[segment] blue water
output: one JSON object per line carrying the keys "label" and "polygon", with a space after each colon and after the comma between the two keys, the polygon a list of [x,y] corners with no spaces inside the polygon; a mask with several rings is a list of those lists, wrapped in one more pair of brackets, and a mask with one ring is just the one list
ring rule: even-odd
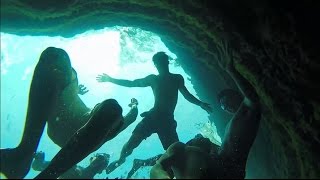
{"label": "blue water", "polygon": [[[173,59],[177,58],[175,54],[169,50],[157,35],[155,34],[137,29],[139,33],[131,34],[126,33],[129,28],[116,27],[118,28],[107,28],[97,31],[89,31],[71,38],[39,36],[18,36],[9,34],[1,33],[1,148],[7,148],[17,146],[21,139],[25,121],[29,89],[34,69],[41,53],[44,49],[50,46],[62,48],[66,50],[70,57],[72,65],[78,73],[79,83],[85,85],[90,91],[81,97],[85,104],[91,108],[96,104],[108,98],[115,98],[123,108],[123,114],[126,114],[129,110],[128,104],[133,96],[139,101],[139,113],[143,112],[151,108],[154,100],[151,88],[128,88],[119,86],[109,83],[98,83],[95,78],[98,74],[105,73],[117,78],[130,79],[142,78],[151,73],[158,74],[151,60],[154,53],[160,51],[164,51]],[[175,113],[175,118],[178,124],[177,131],[181,142],[185,142],[194,137],[197,133],[201,133],[215,142],[221,142],[220,138],[217,134],[214,124],[208,123],[208,115],[204,110],[197,106],[188,102],[180,93],[179,98]],[[143,159],[151,157],[164,152],[157,136],[154,134],[146,140],[141,143],[127,159],[125,163],[108,176],[110,178],[120,177],[125,178],[132,165],[132,161],[135,157]],[[111,155],[110,163],[119,158],[121,148],[130,136],[134,128],[141,119],[139,115],[137,120],[124,131],[112,140],[106,143],[98,150],[94,153],[107,153]],[[46,160],[50,160],[58,152],[60,148],[51,141],[48,137],[45,130],[37,150],[46,152]],[[172,73],[179,73],[184,77],[186,86],[193,95],[197,96],[190,81],[187,80],[189,77],[180,66],[174,66],[172,62],[169,68]],[[140,169],[132,178],[149,178],[149,173],[150,167]],[[89,158],[93,155],[90,155],[78,164],[86,167],[89,163]],[[39,172],[31,170],[25,178],[34,178]],[[106,178],[107,176],[104,172],[95,176],[95,178]]]}

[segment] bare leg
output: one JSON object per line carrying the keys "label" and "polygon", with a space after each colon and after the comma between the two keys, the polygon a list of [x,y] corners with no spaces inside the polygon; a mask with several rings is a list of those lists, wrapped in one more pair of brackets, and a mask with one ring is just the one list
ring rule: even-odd
{"label": "bare leg", "polygon": [[[11,149],[1,149],[1,172],[10,179],[12,178],[21,179],[27,174],[30,168],[34,152],[35,154],[37,148],[47,120],[54,110],[55,104],[56,106],[57,97],[67,83],[67,75],[71,76],[71,66],[69,58],[60,58],[67,53],[61,49],[49,47],[41,54],[40,59],[34,71],[34,73],[30,88],[28,106],[26,120],[22,139],[18,147]],[[58,71],[61,66],[63,71]]]}
{"label": "bare leg", "polygon": [[[98,143],[97,139],[100,139],[104,136],[97,136],[93,134],[98,131],[93,131],[93,127],[89,132],[89,130],[83,127],[74,134],[68,142],[58,153],[51,161],[51,162],[47,168],[38,175],[35,179],[53,179],[57,178],[83,159],[93,151]],[[90,141],[93,140],[96,139],[94,143]],[[91,133],[90,137],[87,136]]]}
{"label": "bare leg", "polygon": [[[126,157],[128,157],[132,152],[142,141],[141,137],[133,134],[130,138],[129,140],[124,146],[121,152],[121,154],[119,160],[112,162],[106,169],[106,173],[108,174],[115,170],[116,168],[125,162]],[[125,125],[125,128],[134,121],[136,120],[138,113],[138,107],[137,109],[138,101],[134,98],[132,98],[129,107],[131,107],[131,110],[128,112],[124,118],[128,125]]]}
{"label": "bare leg", "polygon": [[48,167],[38,175],[35,179],[52,179],[57,178],[75,165],[94,151],[101,147],[104,143],[105,139],[109,139],[108,135],[114,133],[111,131],[119,131],[120,127],[114,127],[121,125],[119,117],[122,116],[122,110],[119,104],[114,100],[109,99],[102,102],[97,108],[92,110],[93,111],[91,117],[88,122],[73,135],[67,143],[58,153],[52,160]]}
{"label": "bare leg", "polygon": [[142,139],[139,135],[133,134],[132,135],[127,143],[123,146],[120,156],[119,160],[113,162],[107,167],[106,172],[108,174],[115,170],[116,168],[124,163],[126,158],[127,157],[132,154],[133,150],[137,147],[138,147],[141,142],[142,142],[143,138]]}
{"label": "bare leg", "polygon": [[148,159],[143,160],[139,159],[134,159],[133,164],[133,166],[128,174],[126,179],[127,179],[131,178],[134,173],[143,166],[153,166],[155,165],[157,160],[163,155],[161,154],[158,155],[153,157],[152,157]]}
{"label": "bare leg", "polygon": [[[58,178],[63,179],[93,179],[96,174],[101,174],[102,172],[107,166],[109,162],[110,154],[101,153],[99,154],[98,154],[93,157],[91,157],[90,164],[88,167],[84,168],[80,166],[75,166],[70,169],[65,173]],[[34,160],[32,164],[32,169],[36,171],[43,171],[50,163],[50,161],[45,161],[45,156],[44,152],[37,152],[35,155]]]}

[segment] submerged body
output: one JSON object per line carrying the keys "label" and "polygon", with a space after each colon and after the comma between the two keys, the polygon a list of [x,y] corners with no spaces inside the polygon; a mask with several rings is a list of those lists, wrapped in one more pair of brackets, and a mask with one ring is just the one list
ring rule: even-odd
{"label": "submerged body", "polygon": [[164,149],[166,149],[173,143],[179,141],[178,135],[176,131],[177,124],[174,118],[174,112],[178,98],[178,92],[180,91],[187,100],[192,103],[199,106],[210,113],[212,111],[209,104],[202,102],[192,95],[185,86],[183,77],[179,74],[170,73],[168,65],[169,64],[168,57],[164,52],[158,52],[153,57],[153,62],[159,73],[159,75],[152,74],[145,77],[145,78],[133,80],[134,81],[113,78],[106,74],[100,75],[97,78],[98,82],[108,82],[127,87],[151,87],[154,95],[154,107],[149,111],[141,114],[143,118],[136,127],[127,143],[123,146],[119,160],[115,161],[108,166],[107,173],[111,172],[124,162],[127,156],[129,156],[132,152],[142,141],[150,136],[154,133],[157,133]]}
{"label": "submerged body", "polygon": [[[176,106],[178,97],[178,93],[179,89],[183,84],[183,78],[181,75],[168,73],[164,75],[152,75],[148,76],[140,82],[147,84],[152,88],[155,100],[153,108],[147,112],[143,113],[143,118],[136,127],[133,132],[133,134],[141,137],[135,141],[141,141],[147,138],[153,134],[153,133],[157,133],[160,140],[162,144],[164,149],[166,149],[174,142],[179,141],[178,136],[176,132],[177,123],[174,118],[174,110]],[[168,87],[168,82],[173,83]]]}
{"label": "submerged body", "polygon": [[201,179],[205,178],[214,179],[241,179],[245,178],[245,171],[247,159],[252,145],[256,137],[261,117],[261,113],[260,102],[257,94],[254,89],[247,80],[242,77],[238,71],[234,68],[232,50],[230,53],[225,44],[220,50],[221,55],[227,63],[226,66],[222,66],[221,59],[217,58],[222,68],[226,70],[228,74],[232,77],[241,93],[234,90],[223,90],[218,96],[218,100],[222,109],[230,113],[234,114],[232,118],[229,122],[226,128],[226,132],[220,148],[213,144],[207,139],[202,137],[193,139],[190,143],[185,144],[181,142],[175,143],[169,147],[165,154],[161,156],[150,172],[150,176],[153,180],[154,178],[167,179],[174,178],[181,179]]}
{"label": "submerged body", "polygon": [[[42,53],[34,71],[29,93],[29,98],[25,126],[21,142],[16,148],[1,149],[1,172],[9,178],[16,178],[21,179],[29,172],[33,157],[33,155],[36,151],[46,123],[48,123],[48,127],[47,131],[48,135],[52,141],[61,147],[65,146],[69,139],[82,127],[89,121],[91,110],[84,104],[79,95],[87,92],[86,89],[78,85],[78,80],[76,72],[72,67],[68,54],[63,49],[51,47],[47,47]],[[126,122],[133,121],[137,118],[138,111],[136,107],[131,109],[126,118]]]}
{"label": "submerged body", "polygon": [[[150,175],[152,179],[156,178],[165,179],[170,179],[174,177],[177,179],[209,179],[218,177],[223,178],[220,174],[223,174],[221,169],[215,169],[221,161],[217,158],[212,160],[212,158],[207,150],[200,147],[196,145],[190,144],[185,144],[180,142],[176,142],[169,147],[164,155],[162,155],[155,165],[152,168]],[[215,177],[211,176],[212,170],[220,173]]]}
{"label": "submerged body", "polygon": [[[96,174],[101,174],[102,172],[107,166],[109,162],[110,155],[104,154],[96,154],[96,155],[90,158],[90,162],[89,166],[85,167],[78,166],[74,166],[59,177],[59,179],[93,179]],[[50,163],[50,161],[45,161],[45,156],[44,152],[37,152],[35,155],[34,162],[33,160],[32,166],[33,170],[38,171],[43,171]]]}

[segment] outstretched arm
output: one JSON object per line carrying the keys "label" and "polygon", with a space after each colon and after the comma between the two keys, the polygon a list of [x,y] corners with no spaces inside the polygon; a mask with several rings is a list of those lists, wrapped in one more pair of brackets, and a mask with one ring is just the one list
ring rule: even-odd
{"label": "outstretched arm", "polygon": [[104,73],[105,74],[99,75],[96,78],[96,80],[99,82],[110,82],[121,86],[130,87],[145,87],[150,86],[153,79],[155,75],[150,75],[144,78],[140,79],[132,80],[128,80],[112,78],[112,77]]}
{"label": "outstretched arm", "polygon": [[[232,50],[228,47],[227,43],[223,43],[221,48],[219,48],[220,57],[219,62],[219,64],[221,68],[226,70],[226,71],[231,77],[234,81],[245,99],[244,102],[245,103],[250,106],[254,104],[259,103],[259,98],[251,84],[235,69],[234,64],[234,55]],[[225,65],[222,65],[221,59],[222,57],[226,61]]]}
{"label": "outstretched arm", "polygon": [[179,90],[186,99],[190,102],[201,107],[202,109],[206,110],[209,114],[212,113],[212,107],[211,109],[210,104],[206,103],[203,102],[198,99],[189,92],[184,83],[184,80],[182,76],[180,76],[179,81],[180,81],[179,84],[180,82]]}
{"label": "outstretched arm", "polygon": [[259,99],[258,96],[254,90],[254,89],[248,81],[235,69],[233,65],[227,69],[228,74],[230,75],[235,82],[237,86],[241,92],[245,99],[244,98],[244,103],[248,106],[252,107],[259,103]]}
{"label": "outstretched arm", "polygon": [[229,123],[226,129],[226,134],[221,147],[221,153],[228,157],[233,157],[232,159],[241,161],[245,163],[249,152],[252,145],[257,134],[261,117],[261,113],[259,99],[254,89],[251,85],[235,68],[233,62],[233,54],[230,48],[224,43],[220,49],[220,54],[224,59],[227,62],[224,67],[221,62],[221,57],[219,60],[220,65],[233,79],[244,97],[243,101],[238,109],[238,110]]}

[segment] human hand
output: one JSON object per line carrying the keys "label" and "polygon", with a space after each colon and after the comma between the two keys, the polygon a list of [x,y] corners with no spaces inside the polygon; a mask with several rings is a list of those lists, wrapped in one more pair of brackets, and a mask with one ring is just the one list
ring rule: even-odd
{"label": "human hand", "polygon": [[149,113],[149,111],[147,111],[140,114],[141,117],[146,117]]}
{"label": "human hand", "polygon": [[44,161],[45,157],[45,153],[41,151],[35,153],[34,154],[33,156],[35,160],[39,161],[40,159],[41,162]]}
{"label": "human hand", "polygon": [[210,104],[202,102],[200,105],[200,107],[206,111],[207,111],[208,114],[212,113],[213,110],[212,109],[210,106]]}
{"label": "human hand", "polygon": [[82,95],[86,94],[89,90],[87,90],[87,89],[84,85],[80,84],[79,87],[78,94]]}
{"label": "human hand", "polygon": [[108,75],[104,73],[102,75],[98,75],[96,78],[97,81],[100,82],[109,82],[111,79],[112,78]]}

